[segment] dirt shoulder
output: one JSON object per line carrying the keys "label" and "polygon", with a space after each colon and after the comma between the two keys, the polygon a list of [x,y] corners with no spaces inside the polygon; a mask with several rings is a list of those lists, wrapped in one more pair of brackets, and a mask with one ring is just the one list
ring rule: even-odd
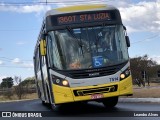
{"label": "dirt shoulder", "polygon": [[149,87],[147,84],[145,87],[141,86],[142,87],[134,86],[133,87],[133,96],[129,96],[128,98],[160,98],[160,83],[151,83]]}
{"label": "dirt shoulder", "polygon": [[134,92],[132,97],[135,98],[160,98],[160,87],[145,87],[143,88],[137,88],[135,89],[134,87]]}
{"label": "dirt shoulder", "polygon": [[[6,96],[1,95],[0,98],[0,102],[3,101],[10,101],[19,100],[17,96],[15,95],[13,95],[9,98]],[[32,99],[37,99],[38,98],[37,93],[33,93],[31,94],[27,94],[24,96],[23,96],[21,100]]]}

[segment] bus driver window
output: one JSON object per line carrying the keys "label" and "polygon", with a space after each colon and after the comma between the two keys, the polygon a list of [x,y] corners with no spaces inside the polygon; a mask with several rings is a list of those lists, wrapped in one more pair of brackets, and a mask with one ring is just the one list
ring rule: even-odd
{"label": "bus driver window", "polygon": [[108,30],[105,34],[103,42],[102,46],[103,45],[104,46],[103,50],[105,51],[110,50],[108,51],[113,51],[113,34],[110,30],[110,33]]}

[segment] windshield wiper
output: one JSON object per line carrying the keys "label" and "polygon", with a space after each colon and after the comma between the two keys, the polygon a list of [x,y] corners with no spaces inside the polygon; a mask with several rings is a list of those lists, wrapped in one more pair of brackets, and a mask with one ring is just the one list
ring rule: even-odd
{"label": "windshield wiper", "polygon": [[75,35],[72,29],[68,26],[66,28],[70,34],[74,39],[74,41],[75,39],[77,43],[78,41],[78,44],[81,50],[83,56],[84,58],[83,45],[81,39],[81,34],[80,37],[80,42],[78,39]]}

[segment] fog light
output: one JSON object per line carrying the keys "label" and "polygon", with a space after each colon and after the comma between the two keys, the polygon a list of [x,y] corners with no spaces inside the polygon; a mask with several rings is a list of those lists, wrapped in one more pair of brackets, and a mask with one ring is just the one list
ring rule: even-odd
{"label": "fog light", "polygon": [[131,73],[130,72],[129,70],[126,70],[125,73],[127,76]]}
{"label": "fog light", "polygon": [[56,83],[59,84],[60,83],[60,79],[56,79]]}
{"label": "fog light", "polygon": [[63,80],[62,83],[64,86],[68,86],[68,81],[67,80]]}
{"label": "fog light", "polygon": [[120,77],[122,79],[126,78],[125,77],[125,74],[121,74]]}

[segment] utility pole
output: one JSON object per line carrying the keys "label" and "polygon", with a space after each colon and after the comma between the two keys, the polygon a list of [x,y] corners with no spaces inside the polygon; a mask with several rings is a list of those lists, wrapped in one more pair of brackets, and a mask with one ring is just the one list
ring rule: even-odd
{"label": "utility pole", "polygon": [[157,71],[157,76],[160,77],[160,70]]}
{"label": "utility pole", "polygon": [[143,85],[145,88],[146,78],[146,71],[144,69],[142,72],[142,77],[144,82]]}
{"label": "utility pole", "polygon": [[146,78],[146,71],[144,71],[144,86],[145,88]]}

